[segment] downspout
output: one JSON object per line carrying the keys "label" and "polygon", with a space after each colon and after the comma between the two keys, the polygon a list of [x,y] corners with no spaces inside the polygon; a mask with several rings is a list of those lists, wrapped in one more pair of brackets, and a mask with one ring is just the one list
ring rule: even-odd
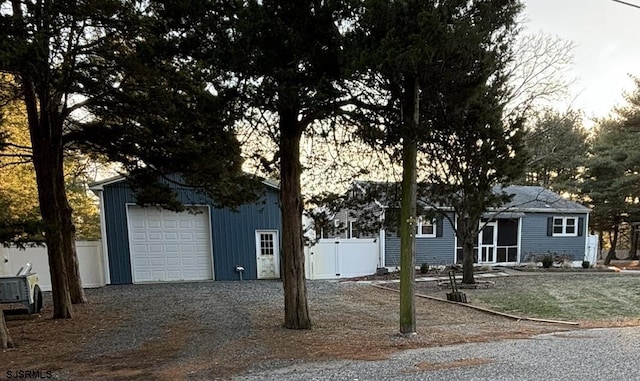
{"label": "downspout", "polygon": [[521,264],[521,257],[522,237],[522,233],[523,217],[518,218],[518,224],[517,243],[518,243],[517,248],[517,253],[516,264],[519,265]]}
{"label": "downspout", "polygon": [[382,209],[382,212],[380,217],[383,223],[381,228],[379,231],[379,246],[380,244],[379,251],[380,255],[379,256],[379,260],[380,262],[378,267],[381,268],[386,267],[386,232],[384,227],[384,223],[386,216],[386,208],[376,201]]}
{"label": "downspout", "polygon": [[379,251],[380,252],[379,259],[380,262],[378,268],[386,267],[386,254],[385,250],[386,242],[386,235],[385,230],[383,227],[379,232],[379,246],[380,244]]}
{"label": "downspout", "polygon": [[592,258],[588,258],[587,256],[589,252],[589,218],[590,214],[586,213],[584,225],[584,232],[583,232],[585,239],[585,249],[583,258],[583,262],[585,260],[591,261],[591,265],[594,266],[596,265],[597,257],[597,252],[593,260]]}
{"label": "downspout", "polygon": [[[453,231],[454,237],[453,253],[453,257],[452,264],[457,264],[457,249],[458,245],[457,228],[457,224],[458,220],[457,215],[454,211],[453,213],[454,223]],[[443,225],[444,223],[444,218],[443,220]],[[444,225],[443,228],[444,230]]]}

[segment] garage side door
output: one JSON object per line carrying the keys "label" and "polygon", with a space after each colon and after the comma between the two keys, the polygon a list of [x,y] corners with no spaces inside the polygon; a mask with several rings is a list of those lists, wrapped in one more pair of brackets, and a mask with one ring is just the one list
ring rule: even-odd
{"label": "garage side door", "polygon": [[209,222],[209,213],[207,207],[197,207],[197,214],[186,211],[182,212],[175,212],[154,207],[144,208],[137,206],[128,206],[128,218],[130,249],[133,279],[134,283],[145,282],[208,280],[213,279],[213,269]]}

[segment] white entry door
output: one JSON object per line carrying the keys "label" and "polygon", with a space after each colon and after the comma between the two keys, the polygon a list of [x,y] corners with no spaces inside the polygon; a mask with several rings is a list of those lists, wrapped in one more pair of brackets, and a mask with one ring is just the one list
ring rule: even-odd
{"label": "white entry door", "polygon": [[489,222],[480,233],[479,242],[480,242],[478,263],[496,263],[497,230],[497,222]]}
{"label": "white entry door", "polygon": [[256,233],[256,244],[257,266],[257,279],[271,279],[280,277],[279,264],[279,247],[278,232],[274,230],[258,230]]}

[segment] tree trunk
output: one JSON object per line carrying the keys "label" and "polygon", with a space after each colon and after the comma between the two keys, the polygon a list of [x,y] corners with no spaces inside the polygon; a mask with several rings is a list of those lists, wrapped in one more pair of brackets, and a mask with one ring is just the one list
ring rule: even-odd
{"label": "tree trunk", "polygon": [[465,237],[463,241],[463,273],[462,284],[475,284],[474,271],[474,246],[475,240],[471,237]]}
{"label": "tree trunk", "polygon": [[27,112],[33,155],[33,161],[36,177],[40,210],[44,224],[45,239],[47,246],[52,288],[52,295],[54,307],[54,318],[71,318],[72,310],[65,256],[65,241],[62,220],[70,217],[71,209],[66,198],[63,167],[62,125],[52,120],[52,110],[58,110],[55,106],[51,105],[46,93],[40,94],[39,102],[36,97],[35,88],[30,82],[23,79],[22,84]]}
{"label": "tree trunk", "polygon": [[87,302],[81,279],[78,259],[75,242],[75,226],[72,219],[72,211],[65,194],[64,203],[66,203],[68,210],[66,210],[62,213],[60,213],[60,223],[62,228],[63,250],[65,258],[65,264],[67,272],[67,276],[70,296],[72,304],[79,304]]}
{"label": "tree trunk", "polygon": [[311,329],[311,322],[308,311],[304,262],[302,226],[302,218],[303,206],[300,181],[301,172],[300,155],[300,142],[302,130],[297,120],[297,112],[289,110],[279,112],[280,124],[280,139],[281,189],[282,227],[282,253],[284,274],[283,279],[285,310],[285,316],[284,327],[290,329]]}
{"label": "tree trunk", "polygon": [[0,308],[0,347],[1,349],[12,348],[14,345],[12,340],[9,334],[8,329],[6,325],[4,314],[4,313]]}
{"label": "tree trunk", "polygon": [[[84,292],[81,285],[77,257],[75,250],[75,230],[72,220],[72,211],[66,196],[63,161],[64,148],[62,139],[64,119],[61,114],[62,106],[62,92],[53,92],[51,88],[53,79],[48,69],[50,55],[48,38],[39,35],[34,44],[41,50],[30,65],[41,68],[48,67],[34,79],[33,75],[25,74],[15,76],[22,87],[32,145],[32,154],[38,190],[39,203],[43,221],[45,225],[45,239],[48,251],[54,306],[54,318],[71,318],[71,309],[70,302],[81,303],[85,301]],[[13,0],[12,7],[17,26],[21,29],[20,37],[25,44],[29,34],[26,28],[21,3]],[[40,14],[43,23],[50,21],[46,14]]]}
{"label": "tree trunk", "polygon": [[478,239],[478,233],[476,229],[472,229],[470,225],[472,223],[479,224],[479,222],[471,222],[470,219],[464,219],[460,218],[458,221],[458,226],[459,238],[462,242],[463,258],[463,273],[462,284],[475,284],[474,271],[474,247]]}
{"label": "tree trunk", "polygon": [[634,224],[631,224],[631,240],[629,252],[629,259],[632,260],[637,260],[638,258],[637,252],[638,242],[638,226]]}
{"label": "tree trunk", "polygon": [[[401,206],[400,217],[400,267],[401,271],[400,278],[400,333],[405,334],[416,334],[415,287],[415,239],[416,213],[417,144],[413,136],[413,132],[409,130],[404,136],[402,150],[403,169]],[[408,82],[405,109],[405,115],[413,115],[413,121],[403,121],[407,129],[412,126],[416,128],[419,121],[419,88],[416,80]]]}
{"label": "tree trunk", "polygon": [[610,241],[611,245],[607,255],[603,264],[608,266],[612,260],[617,258],[616,255],[616,249],[619,233],[619,226],[616,222],[613,227],[612,237]]}

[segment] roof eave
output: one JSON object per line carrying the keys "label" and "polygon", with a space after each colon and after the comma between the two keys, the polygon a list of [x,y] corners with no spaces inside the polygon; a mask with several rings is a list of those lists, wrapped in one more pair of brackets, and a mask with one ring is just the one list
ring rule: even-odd
{"label": "roof eave", "polygon": [[104,186],[119,182],[125,180],[125,177],[121,175],[117,175],[119,176],[114,176],[103,180],[91,183],[88,185],[89,189],[95,192],[96,191],[100,191],[104,190]]}

